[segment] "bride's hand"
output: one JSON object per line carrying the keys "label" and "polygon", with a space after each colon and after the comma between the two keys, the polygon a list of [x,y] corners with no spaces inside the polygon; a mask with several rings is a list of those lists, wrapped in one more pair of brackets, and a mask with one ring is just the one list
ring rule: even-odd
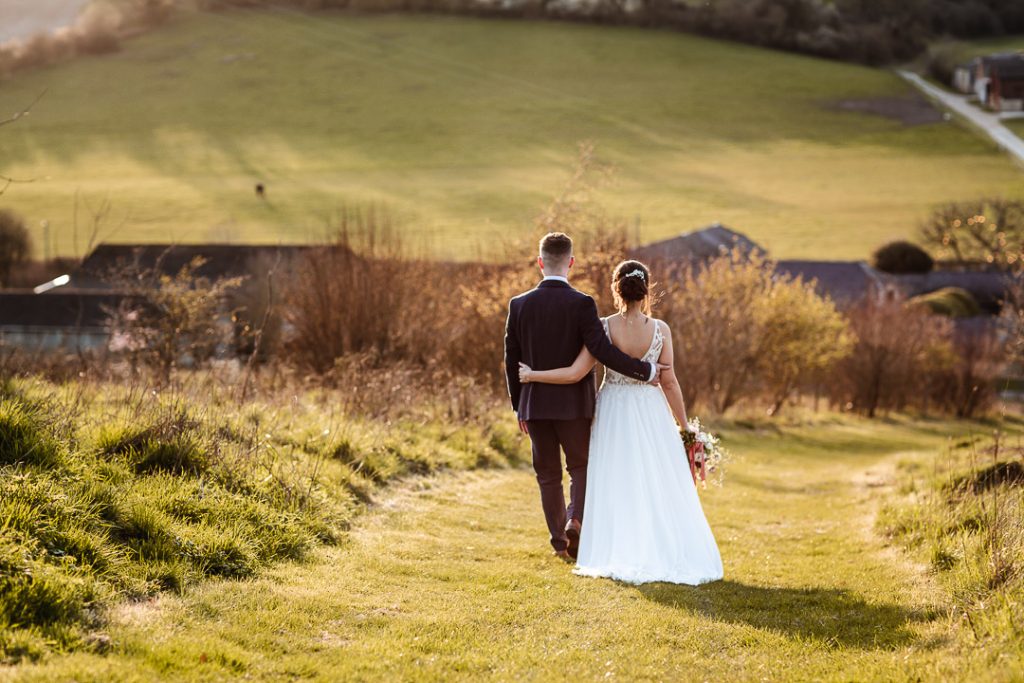
{"label": "bride's hand", "polygon": [[520,361],[519,366],[519,378],[521,383],[530,383],[530,377],[532,372],[531,368]]}

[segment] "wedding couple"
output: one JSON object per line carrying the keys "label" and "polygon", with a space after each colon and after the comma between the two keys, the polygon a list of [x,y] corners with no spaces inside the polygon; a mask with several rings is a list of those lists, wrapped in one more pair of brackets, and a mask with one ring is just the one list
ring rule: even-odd
{"label": "wedding couple", "polygon": [[[613,274],[612,290],[619,313],[600,319],[593,298],[571,287],[567,278],[574,263],[572,240],[563,233],[550,233],[541,240],[538,262],[544,278],[536,288],[510,300],[505,339],[505,371],[513,409],[517,411],[520,427],[530,438],[541,501],[555,555],[568,562],[577,561],[576,574],[637,583],[660,581],[695,585],[723,578],[723,569],[717,545],[703,513],[677,425],[687,425],[685,404],[672,365],[672,336],[667,324],[650,316],[650,271],[640,261],[620,262]],[[562,480],[562,450],[570,479],[570,501],[566,508]],[[604,382],[597,393],[594,366],[598,360],[606,367]]]}

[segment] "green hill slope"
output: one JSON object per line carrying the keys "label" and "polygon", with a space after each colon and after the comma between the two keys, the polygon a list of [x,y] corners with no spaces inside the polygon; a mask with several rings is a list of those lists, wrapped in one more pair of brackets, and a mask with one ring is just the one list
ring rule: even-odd
{"label": "green hill slope", "polygon": [[[132,42],[124,52],[23,75],[0,88],[0,111],[14,111],[47,87],[48,93],[29,119],[4,129],[0,142],[0,173],[39,180],[11,188],[0,204],[24,214],[32,227],[49,220],[54,252],[83,250],[105,198],[112,206],[96,234],[114,240],[304,240],[321,235],[341,205],[373,201],[389,204],[410,236],[437,254],[468,256],[488,249],[494,238],[529,231],[533,217],[568,176],[578,140],[589,139],[619,170],[604,199],[612,210],[639,223],[643,238],[661,237],[719,220],[746,232],[780,256],[859,257],[884,240],[913,233],[915,224],[933,203],[980,194],[1023,193],[1020,172],[998,152],[950,122],[907,126],[899,120],[837,108],[838,100],[906,97],[907,87],[886,72],[657,31],[550,23],[509,22],[437,17],[364,17],[265,12],[193,15]],[[266,182],[267,201],[255,197],[256,182]]]}

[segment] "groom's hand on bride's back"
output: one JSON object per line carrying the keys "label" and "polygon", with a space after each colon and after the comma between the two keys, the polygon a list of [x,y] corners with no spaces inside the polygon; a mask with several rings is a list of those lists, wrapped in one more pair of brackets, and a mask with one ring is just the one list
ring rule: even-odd
{"label": "groom's hand on bride's back", "polygon": [[671,371],[672,367],[671,365],[660,363],[655,363],[656,367],[656,371],[654,377],[650,383],[654,386],[660,386],[661,382],[661,377],[662,373],[667,371]]}

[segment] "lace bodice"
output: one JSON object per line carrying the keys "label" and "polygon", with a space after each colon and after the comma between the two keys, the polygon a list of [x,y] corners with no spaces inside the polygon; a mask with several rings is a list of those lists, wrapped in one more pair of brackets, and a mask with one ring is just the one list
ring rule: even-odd
{"label": "lace bodice", "polygon": [[[651,344],[648,351],[639,359],[650,363],[656,363],[661,354],[664,343],[664,337],[659,323],[655,321],[655,329]],[[647,382],[631,378],[623,375],[607,367],[605,371],[604,383],[618,385],[647,385]],[[607,318],[601,318],[605,333],[609,340],[614,342],[611,337]]]}

